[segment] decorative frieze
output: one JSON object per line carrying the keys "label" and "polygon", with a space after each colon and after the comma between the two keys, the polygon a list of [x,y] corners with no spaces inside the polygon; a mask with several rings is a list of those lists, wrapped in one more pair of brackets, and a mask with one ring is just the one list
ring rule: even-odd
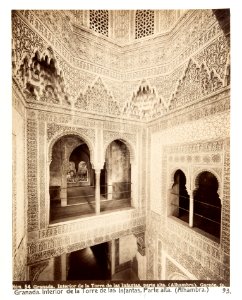
{"label": "decorative frieze", "polygon": [[98,78],[96,82],[94,83],[92,87],[88,87],[86,92],[84,94],[80,94],[76,101],[75,106],[77,108],[88,111],[92,111],[104,114],[115,115],[119,115],[120,113],[119,105],[118,104],[112,97],[108,92],[103,83],[101,79],[102,78]]}
{"label": "decorative frieze", "polygon": [[224,140],[216,140],[218,141],[213,141],[197,142],[186,144],[185,142],[184,144],[170,145],[164,147],[164,152],[165,154],[169,154],[178,153],[178,154],[185,153],[191,154],[192,153],[213,152],[223,152]]}
{"label": "decorative frieze", "polygon": [[85,136],[86,137],[92,141],[92,144],[96,143],[95,142],[95,130],[93,129],[84,128],[74,127],[65,126],[54,123],[51,123],[47,124],[47,141],[49,142],[53,137],[59,133],[62,133],[63,135],[66,133],[71,132],[75,132],[80,134],[81,136],[82,134],[85,140]]}
{"label": "decorative frieze", "polygon": [[39,121],[39,148],[40,146],[39,153],[39,163],[40,167],[39,170],[40,174],[39,178],[39,182],[40,208],[40,213],[39,217],[40,219],[39,221],[41,230],[43,227],[44,229],[47,224],[48,220],[46,220],[46,218],[48,214],[46,216],[46,212],[48,208],[46,206],[46,196],[48,200],[46,189],[46,170],[48,167],[48,165],[46,165],[46,158],[45,154],[46,150],[46,126],[45,122],[41,121],[40,123]]}
{"label": "decorative frieze", "polygon": [[222,160],[222,155],[218,153],[217,154],[213,154],[208,153],[204,154],[196,155],[198,154],[188,155],[181,154],[183,155],[179,155],[173,156],[175,155],[170,155],[168,156],[168,160],[170,164],[175,163],[191,163],[203,165],[212,164],[221,164]]}
{"label": "decorative frieze", "polygon": [[225,152],[224,163],[224,179],[223,196],[223,200],[222,221],[222,236],[221,234],[222,245],[224,252],[229,255],[230,251],[230,151],[229,147],[227,147]]}
{"label": "decorative frieze", "polygon": [[76,242],[77,239],[76,234],[72,234],[57,236],[52,237],[48,239],[40,240],[33,242],[28,243],[28,264],[32,263],[52,257],[60,255],[65,252],[67,253],[89,247],[98,243],[106,242],[107,241],[131,234],[136,234],[136,235],[145,230],[144,222],[141,219],[137,222],[141,225],[136,225],[130,220],[127,224],[127,229],[123,231],[123,223],[118,226],[113,226],[108,228],[104,228],[104,232],[98,232],[97,230],[89,231],[81,231],[78,235],[78,242]]}
{"label": "decorative frieze", "polygon": [[179,112],[165,116],[161,120],[157,119],[157,121],[153,121],[153,123],[150,127],[152,132],[160,131],[183,124],[184,123],[202,119],[210,116],[229,111],[230,107],[230,101],[228,93],[229,92],[226,88],[222,93],[216,94],[214,96],[207,98],[195,105],[194,104],[186,108],[182,108],[182,112]]}
{"label": "decorative frieze", "polygon": [[[103,220],[102,217],[95,217],[95,222],[92,222],[88,219],[81,219],[65,224],[55,225],[39,231],[38,239],[43,239],[55,236],[67,234],[75,232],[79,232],[83,234],[86,230],[91,231],[96,231],[96,228],[102,228],[103,224]],[[138,218],[138,223],[135,225],[140,225],[144,223],[144,216],[142,211],[127,211],[123,213],[120,222],[117,222],[117,218],[116,214],[109,214],[108,219],[104,221],[106,225],[104,229],[110,231],[110,232],[114,229],[113,226],[114,223],[120,226],[130,222],[134,219]],[[120,215],[120,212],[117,214]]]}
{"label": "decorative frieze", "polygon": [[38,176],[38,168],[37,164],[38,160],[37,158],[38,154],[37,133],[37,121],[29,119],[27,121],[27,165],[28,175],[27,180],[28,202],[27,219],[28,227],[28,231],[32,231],[37,230],[39,226],[38,221],[39,208],[38,197],[38,190],[37,188],[38,184],[37,180]]}
{"label": "decorative frieze", "polygon": [[120,132],[127,132],[136,134],[139,133],[142,128],[142,126],[141,124],[133,123],[129,123],[122,121],[123,122],[119,122],[111,121],[113,122],[108,121],[104,121],[106,122],[103,122],[103,128],[104,130]]}

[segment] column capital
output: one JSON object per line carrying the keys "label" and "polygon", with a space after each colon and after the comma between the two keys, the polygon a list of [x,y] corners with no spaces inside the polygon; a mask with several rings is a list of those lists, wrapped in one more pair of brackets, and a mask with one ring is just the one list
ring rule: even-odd
{"label": "column capital", "polygon": [[95,169],[95,174],[101,173],[101,169],[99,168],[95,168],[94,171]]}
{"label": "column capital", "polygon": [[190,197],[193,197],[193,189],[187,189],[187,193],[188,193]]}

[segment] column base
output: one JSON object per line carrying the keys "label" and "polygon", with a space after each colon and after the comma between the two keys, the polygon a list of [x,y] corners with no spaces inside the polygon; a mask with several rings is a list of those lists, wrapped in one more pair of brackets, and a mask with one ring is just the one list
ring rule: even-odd
{"label": "column base", "polygon": [[61,207],[67,206],[67,199],[61,199]]}

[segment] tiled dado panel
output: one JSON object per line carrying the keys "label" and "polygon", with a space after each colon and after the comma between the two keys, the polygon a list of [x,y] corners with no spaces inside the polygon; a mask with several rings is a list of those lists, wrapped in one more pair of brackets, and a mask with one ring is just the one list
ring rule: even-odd
{"label": "tiled dado panel", "polygon": [[60,255],[63,253],[67,253],[88,247],[97,244],[124,236],[130,234],[135,234],[145,230],[145,217],[143,212],[132,209],[116,212],[115,212],[84,218],[74,221],[56,225],[50,226],[46,229],[34,232],[32,232],[28,242],[28,264]]}

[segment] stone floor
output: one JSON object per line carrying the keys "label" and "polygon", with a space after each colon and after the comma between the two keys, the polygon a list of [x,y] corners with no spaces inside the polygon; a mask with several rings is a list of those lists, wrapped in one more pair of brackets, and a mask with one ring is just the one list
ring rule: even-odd
{"label": "stone floor", "polygon": [[[81,216],[83,217],[88,216],[95,214],[95,189],[91,187],[81,188],[80,192],[77,188],[73,194],[73,192],[68,194],[69,198],[67,200],[67,206],[63,207],[60,205],[60,201],[50,201],[50,223],[52,224],[75,219]],[[130,199],[122,199],[108,200],[101,196],[101,205],[100,209],[101,213],[109,211],[118,210],[127,208],[131,207]]]}

